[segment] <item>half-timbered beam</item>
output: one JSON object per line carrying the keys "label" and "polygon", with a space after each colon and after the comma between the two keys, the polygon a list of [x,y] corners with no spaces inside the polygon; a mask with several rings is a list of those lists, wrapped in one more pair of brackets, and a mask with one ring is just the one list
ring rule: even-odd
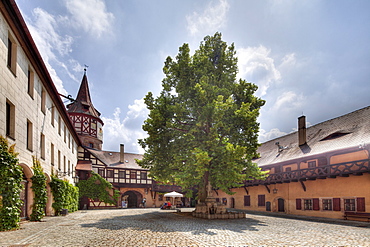
{"label": "half-timbered beam", "polygon": [[266,190],[267,188],[268,193],[270,193],[270,189],[265,183]]}
{"label": "half-timbered beam", "polygon": [[249,192],[247,188],[245,187],[247,186],[242,187],[245,189],[247,195],[249,195]]}
{"label": "half-timbered beam", "polygon": [[306,191],[306,187],[303,181],[301,179],[300,182],[304,191]]}

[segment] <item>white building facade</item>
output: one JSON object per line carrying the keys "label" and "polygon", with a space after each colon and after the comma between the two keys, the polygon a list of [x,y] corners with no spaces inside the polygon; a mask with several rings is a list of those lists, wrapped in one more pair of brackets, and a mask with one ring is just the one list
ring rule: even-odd
{"label": "white building facade", "polygon": [[[33,156],[39,160],[49,181],[52,174],[58,174],[60,178],[64,178],[73,183],[74,172],[77,161],[78,148],[80,141],[70,121],[64,106],[42,59],[29,32],[17,6],[13,1],[1,1],[0,6],[0,135],[7,138],[10,144],[16,144],[15,149],[18,153],[19,165],[23,168],[25,189],[22,194],[24,205],[22,212],[22,217],[28,217],[31,213],[31,207],[33,200],[32,183],[31,179],[32,175]],[[48,187],[48,198],[46,214],[51,215],[53,211],[51,206],[53,199]]]}

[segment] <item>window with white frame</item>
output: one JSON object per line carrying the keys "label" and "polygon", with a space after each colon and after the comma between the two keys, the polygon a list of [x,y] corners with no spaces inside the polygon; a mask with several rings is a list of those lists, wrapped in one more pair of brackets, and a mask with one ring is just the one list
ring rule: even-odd
{"label": "window with white frame", "polygon": [[304,210],[313,210],[313,200],[311,199],[304,199]]}
{"label": "window with white frame", "polygon": [[356,200],[354,199],[344,199],[344,210],[347,211],[356,211]]}
{"label": "window with white frame", "polygon": [[332,211],[333,209],[333,201],[330,197],[330,199],[322,199],[322,210],[328,211]]}

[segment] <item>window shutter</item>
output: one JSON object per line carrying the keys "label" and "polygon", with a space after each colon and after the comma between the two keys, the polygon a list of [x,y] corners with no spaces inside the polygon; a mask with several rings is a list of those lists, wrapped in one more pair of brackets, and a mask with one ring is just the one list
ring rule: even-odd
{"label": "window shutter", "polygon": [[302,210],[302,205],[301,201],[303,200],[300,199],[296,199],[296,210]]}
{"label": "window shutter", "polygon": [[258,195],[258,206],[265,206],[265,195]]}
{"label": "window shutter", "polygon": [[320,209],[319,202],[319,198],[313,198],[313,210],[319,210]]}
{"label": "window shutter", "polygon": [[248,195],[246,196],[244,196],[244,206],[250,206],[250,196]]}
{"label": "window shutter", "polygon": [[357,198],[357,211],[360,212],[365,212],[365,198],[361,197],[363,198]]}
{"label": "window shutter", "polygon": [[341,202],[340,198],[333,198],[333,211],[341,211],[341,206],[340,202]]}

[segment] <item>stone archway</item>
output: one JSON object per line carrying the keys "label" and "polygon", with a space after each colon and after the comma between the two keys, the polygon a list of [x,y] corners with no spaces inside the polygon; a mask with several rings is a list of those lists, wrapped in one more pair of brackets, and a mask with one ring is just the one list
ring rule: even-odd
{"label": "stone archway", "polygon": [[133,191],[126,191],[122,196],[122,198],[127,196],[127,208],[137,208],[139,207],[143,197],[139,192],[135,191],[131,190]]}
{"label": "stone archway", "polygon": [[32,178],[33,173],[29,166],[28,165],[22,163],[18,165],[21,166],[23,173],[23,177],[22,182],[23,188],[20,194],[20,199],[22,200],[23,204],[21,208],[21,219],[27,219],[30,215],[32,212],[31,206],[33,203],[33,192],[31,188],[32,184],[31,176]]}

